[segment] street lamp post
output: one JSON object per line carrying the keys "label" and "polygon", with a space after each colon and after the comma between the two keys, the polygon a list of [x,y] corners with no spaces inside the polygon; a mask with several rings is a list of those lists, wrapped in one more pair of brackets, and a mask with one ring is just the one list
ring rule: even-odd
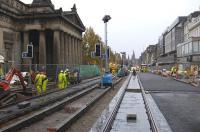
{"label": "street lamp post", "polygon": [[122,66],[126,65],[124,64],[126,52],[121,52],[122,56]]}
{"label": "street lamp post", "polygon": [[112,18],[108,15],[105,15],[103,18],[103,20],[105,24],[105,42],[106,46],[105,53],[106,58],[105,59],[106,63],[105,61],[105,70],[107,73],[108,69],[108,63],[109,63],[107,51],[108,50],[107,43],[107,22]]}

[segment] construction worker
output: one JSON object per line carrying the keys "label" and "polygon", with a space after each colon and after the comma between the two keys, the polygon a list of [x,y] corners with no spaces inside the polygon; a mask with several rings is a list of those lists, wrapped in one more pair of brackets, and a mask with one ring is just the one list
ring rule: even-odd
{"label": "construction worker", "polygon": [[66,72],[65,70],[63,74],[64,84],[64,88],[68,87],[67,86],[67,85]]}
{"label": "construction worker", "polygon": [[37,72],[37,74],[35,78],[35,84],[38,95],[42,94],[42,89],[43,79],[43,75],[39,72]]}
{"label": "construction worker", "polygon": [[1,64],[0,62],[0,79],[3,78],[4,74],[2,65]]}
{"label": "construction worker", "polygon": [[42,86],[42,92],[46,92],[48,81],[48,77],[47,79],[46,73],[42,73],[42,77],[43,81]]}
{"label": "construction worker", "polygon": [[66,81],[65,82],[65,87],[68,87],[69,83],[69,70],[67,69],[66,68],[65,73],[64,71]]}
{"label": "construction worker", "polygon": [[65,82],[63,70],[61,70],[58,75],[58,88],[60,89],[64,89],[65,87]]}

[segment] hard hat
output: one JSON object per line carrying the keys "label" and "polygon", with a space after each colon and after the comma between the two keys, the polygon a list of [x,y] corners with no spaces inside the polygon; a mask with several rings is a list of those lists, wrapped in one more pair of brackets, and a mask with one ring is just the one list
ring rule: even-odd
{"label": "hard hat", "polygon": [[59,71],[62,73],[63,73],[63,70]]}

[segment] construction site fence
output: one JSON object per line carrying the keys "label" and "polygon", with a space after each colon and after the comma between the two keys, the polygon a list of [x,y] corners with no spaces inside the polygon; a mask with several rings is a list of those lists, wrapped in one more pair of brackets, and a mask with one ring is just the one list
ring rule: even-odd
{"label": "construction site fence", "polygon": [[73,72],[78,71],[81,79],[86,79],[98,76],[100,75],[100,69],[98,65],[74,65],[56,64],[44,64],[46,65],[40,64],[26,64],[20,65],[22,64],[17,64],[13,65],[4,63],[5,64],[0,64],[2,66],[0,67],[3,71],[4,75],[12,68],[15,68],[21,71],[22,72],[36,72],[36,71],[40,72],[44,72],[46,73],[49,80],[49,81],[54,82],[58,81],[57,80],[58,75],[61,70],[65,71],[66,70],[67,70],[68,68],[69,72]]}

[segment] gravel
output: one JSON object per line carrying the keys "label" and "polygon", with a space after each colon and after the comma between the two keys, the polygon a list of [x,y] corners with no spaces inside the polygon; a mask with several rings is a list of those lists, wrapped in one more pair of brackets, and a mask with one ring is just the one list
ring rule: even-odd
{"label": "gravel", "polygon": [[121,82],[116,85],[115,84],[115,89],[113,90],[111,90],[107,93],[96,103],[95,103],[93,107],[81,117],[73,124],[72,125],[68,130],[65,131],[68,132],[88,132],[93,125],[96,121],[103,111],[107,106],[110,102],[114,96],[115,96],[119,89],[122,85],[125,80],[125,77]]}

